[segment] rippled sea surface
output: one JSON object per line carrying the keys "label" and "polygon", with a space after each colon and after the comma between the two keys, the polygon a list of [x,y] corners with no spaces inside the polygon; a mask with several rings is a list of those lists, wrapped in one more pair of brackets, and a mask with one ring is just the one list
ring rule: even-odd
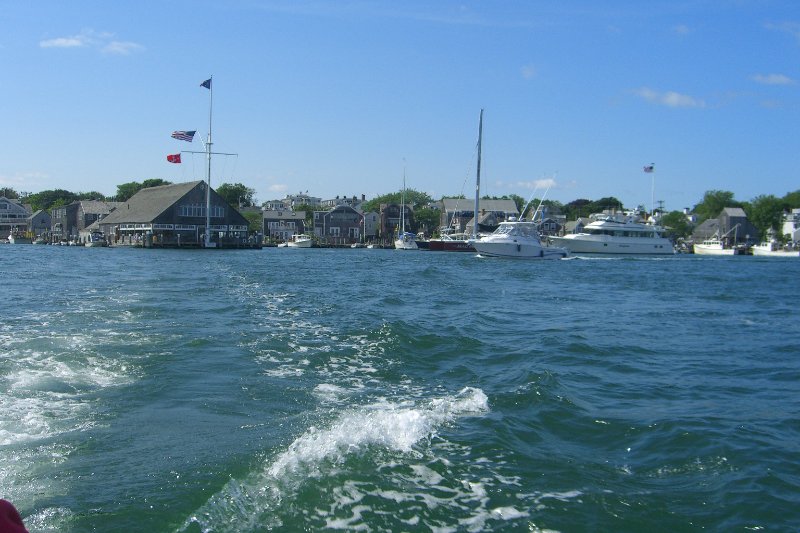
{"label": "rippled sea surface", "polygon": [[601,258],[524,262],[479,258],[471,254],[378,250],[165,251],[8,245],[0,247],[2,314],[0,322],[0,496],[15,503],[30,531],[103,531],[226,532],[342,530],[385,531],[790,531],[800,527],[800,261],[746,257]]}

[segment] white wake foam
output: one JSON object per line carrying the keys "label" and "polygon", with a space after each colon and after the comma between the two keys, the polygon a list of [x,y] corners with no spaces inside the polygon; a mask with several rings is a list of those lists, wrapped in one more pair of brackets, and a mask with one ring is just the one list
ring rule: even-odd
{"label": "white wake foam", "polygon": [[204,531],[239,531],[281,525],[265,521],[276,520],[270,513],[281,501],[297,490],[306,479],[324,475],[325,464],[342,462],[348,455],[360,453],[371,447],[379,447],[403,453],[411,452],[418,443],[435,435],[439,428],[461,417],[486,413],[489,409],[487,396],[479,389],[466,387],[456,395],[432,400],[420,405],[383,402],[343,413],[330,427],[324,429],[310,428],[261,470],[242,481],[232,480],[219,492],[213,496],[185,522],[181,530],[185,530],[195,523]]}

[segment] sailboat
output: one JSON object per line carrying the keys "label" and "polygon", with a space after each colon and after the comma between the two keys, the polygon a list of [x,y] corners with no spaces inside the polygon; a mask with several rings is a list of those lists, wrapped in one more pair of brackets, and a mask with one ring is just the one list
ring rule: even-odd
{"label": "sailboat", "polygon": [[481,159],[482,137],[482,127],[483,109],[481,109],[479,120],[479,129],[477,149],[476,192],[475,190],[474,215],[474,222],[473,233],[470,235],[466,234],[456,235],[445,233],[438,238],[429,240],[429,250],[436,251],[473,252],[476,251],[469,238],[477,238],[478,234],[478,221],[480,190]]}
{"label": "sailboat", "polygon": [[406,187],[405,172],[404,170],[403,182],[402,199],[400,217],[400,223],[398,235],[394,242],[395,249],[402,250],[414,250],[418,249],[414,233],[406,232],[405,225],[405,195]]}

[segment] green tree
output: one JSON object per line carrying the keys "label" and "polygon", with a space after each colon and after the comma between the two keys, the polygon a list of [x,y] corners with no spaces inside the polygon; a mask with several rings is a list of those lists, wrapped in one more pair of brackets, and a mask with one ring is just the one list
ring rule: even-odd
{"label": "green tree", "polygon": [[142,182],[142,188],[149,188],[159,186],[167,185],[171,185],[173,182],[157,178],[152,179],[147,179]]}
{"label": "green tree", "polygon": [[19,198],[19,194],[12,188],[6,187],[2,187],[4,188],[0,188],[0,196],[2,196],[9,199],[15,199]]}
{"label": "green tree", "polygon": [[672,211],[662,216],[661,223],[667,230],[668,234],[676,238],[679,237],[688,237],[692,231],[692,225],[681,211]]}
{"label": "green tree", "polygon": [[49,210],[55,207],[69,204],[78,199],[77,194],[61,189],[55,190],[47,190],[29,195],[26,199],[31,205],[33,210],[36,211],[41,209],[45,210]]}
{"label": "green tree", "polygon": [[694,206],[693,211],[697,216],[700,222],[712,218],[716,218],[722,211],[726,207],[740,207],[743,205],[734,199],[734,193],[729,191],[715,190],[710,190],[705,192],[701,202]]}
{"label": "green tree", "polygon": [[244,207],[250,207],[255,205],[255,190],[240,183],[232,184],[224,183],[215,189],[217,193],[225,199],[228,204],[235,207],[239,206]]}
{"label": "green tree", "polygon": [[262,212],[246,211],[243,215],[248,221],[248,229],[249,233],[263,232],[263,223],[264,221]]}
{"label": "green tree", "polygon": [[590,213],[587,206],[591,204],[591,201],[587,199],[577,199],[564,205],[564,213],[567,217],[568,220],[576,220],[580,217],[587,217]]}
{"label": "green tree", "polygon": [[[403,200],[403,191],[383,195],[363,203],[361,208],[365,212],[379,212],[381,204],[400,204]],[[406,189],[405,194],[405,204],[415,208],[427,206],[434,200],[426,193],[411,189]]]}
{"label": "green tree", "polygon": [[792,192],[787,193],[782,199],[784,206],[785,210],[792,210],[790,209],[800,208],[800,189]]}
{"label": "green tree", "polygon": [[761,233],[761,237],[765,237],[768,230],[771,228],[776,231],[780,230],[784,208],[784,202],[773,195],[760,195],[744,206],[748,219]]}
{"label": "green tree", "polygon": [[117,188],[117,192],[115,196],[117,201],[124,202],[131,198],[134,195],[142,188],[142,184],[134,181],[118,185]]}
{"label": "green tree", "polygon": [[142,189],[171,184],[171,182],[161,179],[148,179],[141,183],[134,181],[122,184],[117,186],[117,193],[115,197],[117,201],[123,202],[129,199]]}
{"label": "green tree", "polygon": [[103,194],[96,191],[92,191],[88,192],[81,192],[77,193],[78,200],[93,200],[106,201],[106,197]]}
{"label": "green tree", "polygon": [[438,228],[440,221],[440,212],[438,209],[434,209],[427,207],[422,207],[414,211],[413,216],[418,231],[424,229],[429,235]]}

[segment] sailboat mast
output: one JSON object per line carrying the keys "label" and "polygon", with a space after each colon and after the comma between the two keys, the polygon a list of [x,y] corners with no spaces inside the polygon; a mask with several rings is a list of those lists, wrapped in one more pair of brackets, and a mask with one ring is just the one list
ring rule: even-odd
{"label": "sailboat mast", "polygon": [[401,196],[401,234],[398,238],[402,238],[405,231],[405,216],[404,218],[405,210],[405,202],[406,180],[406,167],[404,161],[403,184],[403,188]]}
{"label": "sailboat mast", "polygon": [[474,217],[473,238],[477,239],[478,235],[478,218],[479,210],[480,188],[481,161],[482,139],[482,128],[483,108],[480,112],[478,146],[477,159],[476,187],[474,209]]}
{"label": "sailboat mast", "polygon": [[206,209],[206,216],[205,247],[208,248],[211,246],[211,197],[211,168],[212,132],[211,128],[212,124],[213,94],[213,76],[207,82],[210,96],[209,105],[209,126],[206,147],[207,169]]}

